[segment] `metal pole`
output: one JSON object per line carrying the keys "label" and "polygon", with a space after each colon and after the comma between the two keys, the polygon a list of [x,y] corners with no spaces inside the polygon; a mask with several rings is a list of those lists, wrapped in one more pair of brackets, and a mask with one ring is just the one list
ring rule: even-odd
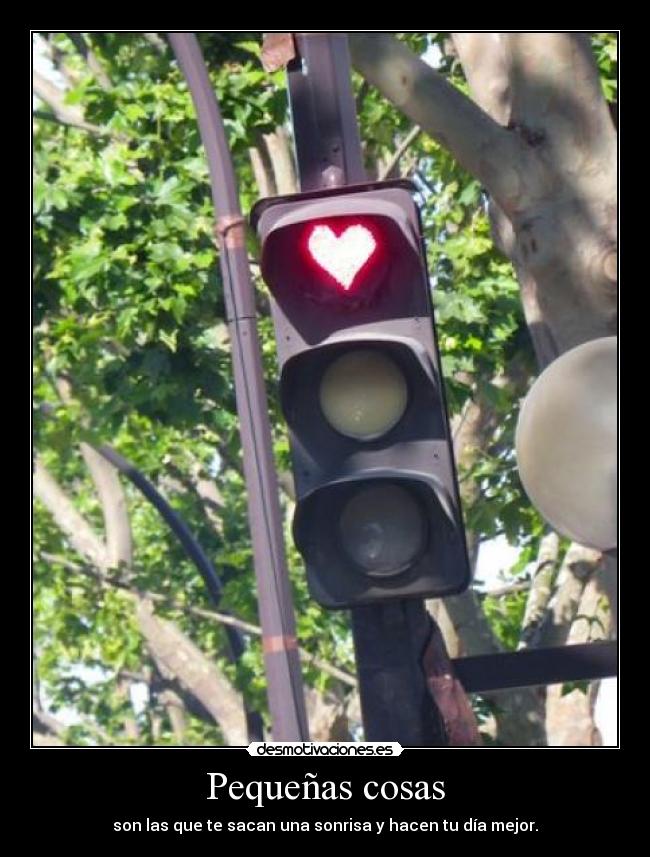
{"label": "metal pole", "polygon": [[196,37],[193,33],[169,33],[170,42],[188,84],[195,106],[202,140],[207,154],[217,222],[216,233],[219,248],[228,326],[232,345],[233,368],[247,491],[248,511],[258,589],[259,608],[267,681],[267,692],[272,721],[272,733],[275,740],[288,741],[304,740],[309,738],[295,627],[295,621],[286,565],[281,517],[260,348],[256,324],[255,302],[245,243],[245,222],[241,214],[234,172],[219,108]]}
{"label": "metal pole", "polygon": [[294,39],[299,56],[288,65],[288,80],[293,127],[301,189],[305,191],[366,181],[356,115],[356,109],[350,79],[350,60],[346,34],[296,33]]}
{"label": "metal pole", "polygon": [[[366,740],[395,740],[406,746],[441,746],[447,743],[440,714],[427,687],[422,658],[432,632],[432,623],[422,600],[396,602],[353,609],[351,613],[362,712]],[[301,189],[305,191],[366,181],[350,77],[349,53],[346,34],[296,33],[295,40],[298,56],[288,64],[288,84]]]}

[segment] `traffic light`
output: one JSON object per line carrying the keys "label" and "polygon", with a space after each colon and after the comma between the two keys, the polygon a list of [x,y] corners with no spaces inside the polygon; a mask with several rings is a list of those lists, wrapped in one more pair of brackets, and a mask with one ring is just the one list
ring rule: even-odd
{"label": "traffic light", "polygon": [[261,271],[271,293],[280,371],[280,401],[289,429],[297,503],[293,526],[295,544],[305,560],[311,595],[328,608],[354,607],[390,599],[438,597],[460,592],[468,586],[470,576],[433,321],[429,282],[418,214],[410,183],[398,181],[325,190],[263,200],[255,206],[252,219],[262,243]]}

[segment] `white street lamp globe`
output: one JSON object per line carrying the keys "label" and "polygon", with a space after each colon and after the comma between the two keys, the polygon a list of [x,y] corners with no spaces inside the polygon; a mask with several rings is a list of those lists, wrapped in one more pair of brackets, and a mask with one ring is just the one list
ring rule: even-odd
{"label": "white street lamp globe", "polygon": [[515,439],[517,462],[521,480],[530,500],[553,528],[580,544],[602,551],[617,548],[617,337],[606,337],[583,344],[562,355],[546,368],[532,386],[521,408]]}

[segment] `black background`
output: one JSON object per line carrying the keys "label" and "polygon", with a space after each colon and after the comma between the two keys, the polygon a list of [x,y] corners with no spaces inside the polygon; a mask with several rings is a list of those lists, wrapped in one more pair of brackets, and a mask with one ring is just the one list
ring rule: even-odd
{"label": "black background", "polygon": [[[538,831],[530,833],[474,833],[498,849],[507,841],[525,849],[551,837],[556,843],[596,841],[614,832],[624,786],[617,775],[621,752],[614,748],[499,750],[498,755],[477,749],[407,749],[397,758],[313,759],[253,758],[243,749],[37,748],[29,751],[31,806],[39,806],[30,836],[46,844],[95,842],[129,847],[211,840],[244,846],[259,843],[259,833],[208,832],[204,821],[275,820],[278,824],[277,841],[290,846],[306,836],[318,836],[324,846],[354,836],[357,841],[398,843],[400,838],[414,833],[324,833],[279,833],[280,820],[439,820],[440,832],[419,832],[434,842],[440,835],[452,846],[455,837],[472,835],[462,831],[462,823],[471,818],[489,821],[536,820]],[[210,771],[226,773],[230,781],[274,780],[304,782],[305,772],[318,773],[317,782],[351,780],[352,800],[272,800],[260,808],[247,798],[209,800]],[[368,780],[387,781],[420,780],[445,782],[446,797],[441,800],[366,800],[362,788]],[[113,821],[144,821],[147,817],[158,822],[203,821],[203,831],[180,834],[173,832],[113,832]],[[443,832],[442,818],[460,821],[460,833]]]}

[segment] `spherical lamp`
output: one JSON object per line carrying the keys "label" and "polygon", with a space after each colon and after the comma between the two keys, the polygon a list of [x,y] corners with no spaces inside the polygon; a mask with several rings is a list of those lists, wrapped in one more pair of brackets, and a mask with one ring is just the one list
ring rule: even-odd
{"label": "spherical lamp", "polygon": [[516,454],[521,481],[532,503],[555,530],[581,544],[603,551],[617,548],[617,337],[607,337],[585,343],[565,353],[546,368],[533,384],[521,408],[515,437]]}

